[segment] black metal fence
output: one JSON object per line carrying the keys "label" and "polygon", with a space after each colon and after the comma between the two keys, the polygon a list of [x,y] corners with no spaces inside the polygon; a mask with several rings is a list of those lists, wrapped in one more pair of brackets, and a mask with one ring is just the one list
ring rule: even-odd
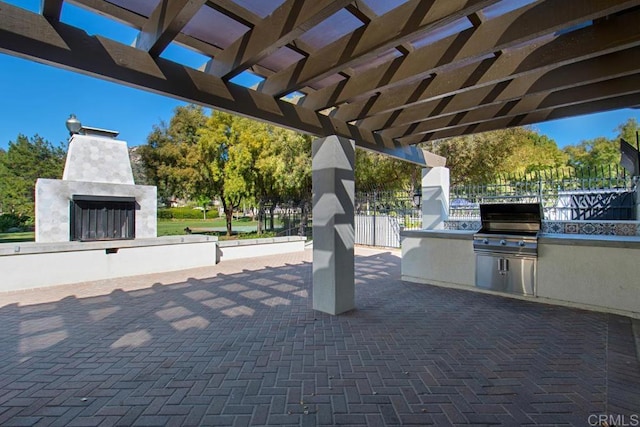
{"label": "black metal fence", "polygon": [[450,219],[479,219],[479,204],[484,203],[517,202],[542,202],[546,220],[635,220],[636,192],[636,180],[629,176],[624,169],[616,166],[604,167],[580,169],[566,168],[533,172],[529,174],[502,176],[493,183],[486,184],[453,186],[450,190]]}
{"label": "black metal fence", "polygon": [[[522,202],[543,203],[544,219],[552,220],[636,220],[636,181],[621,168],[613,166],[608,168],[579,169],[567,168],[534,172],[528,174],[501,176],[494,183],[452,186],[450,190],[450,220],[479,220],[479,205],[483,203]],[[422,212],[417,194],[408,190],[373,190],[355,192],[355,244],[383,247],[400,247],[400,230],[405,229],[422,229]],[[282,204],[273,209],[278,235],[304,235],[311,237],[311,207],[297,204]],[[270,230],[270,209],[266,208],[263,217],[265,230]]]}
{"label": "black metal fence", "polygon": [[355,196],[355,243],[363,245],[399,248],[400,244],[400,229],[420,229],[422,225],[422,215],[418,200],[412,191],[396,190],[398,191],[379,191],[357,192]]}

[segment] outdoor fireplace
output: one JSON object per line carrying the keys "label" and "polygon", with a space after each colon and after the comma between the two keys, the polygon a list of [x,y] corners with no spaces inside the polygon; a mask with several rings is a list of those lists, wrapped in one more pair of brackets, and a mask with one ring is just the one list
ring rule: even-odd
{"label": "outdoor fireplace", "polygon": [[156,238],[156,221],[157,195],[155,186],[135,185],[128,150],[126,142],[115,139],[117,132],[83,126],[79,131],[71,136],[62,180],[38,179],[36,186],[36,243],[74,241],[76,242]]}
{"label": "outdoor fireplace", "polygon": [[135,211],[136,205],[134,197],[124,197],[81,195],[74,195],[71,200],[70,221],[70,241],[121,240],[135,238]]}

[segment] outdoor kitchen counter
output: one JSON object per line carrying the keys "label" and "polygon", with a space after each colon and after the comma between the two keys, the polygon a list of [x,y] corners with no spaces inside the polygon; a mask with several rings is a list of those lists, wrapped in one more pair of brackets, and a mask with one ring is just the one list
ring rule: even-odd
{"label": "outdoor kitchen counter", "polygon": [[473,236],[476,231],[444,230],[407,230],[401,232],[402,248],[401,275],[403,280],[421,283],[449,286],[475,287],[475,258],[473,250]]}
{"label": "outdoor kitchen counter", "polygon": [[[616,313],[640,318],[640,285],[637,262],[640,257],[640,236],[575,235],[563,234],[541,234],[538,243],[537,278],[535,296],[523,298],[548,303],[574,306]],[[475,255],[473,249],[473,231],[443,230],[407,230],[402,233],[402,280],[419,283],[467,289],[477,291],[475,284]],[[514,297],[511,293],[502,295]]]}
{"label": "outdoor kitchen counter", "polygon": [[401,237],[414,237],[421,238],[419,237],[439,238],[450,239],[473,240],[473,236],[477,230],[470,231],[466,230],[405,230],[401,232]]}
{"label": "outdoor kitchen counter", "polygon": [[550,244],[560,245],[581,246],[587,246],[610,247],[636,249],[640,248],[640,236],[623,236],[601,235],[564,234],[539,234],[539,245]]}

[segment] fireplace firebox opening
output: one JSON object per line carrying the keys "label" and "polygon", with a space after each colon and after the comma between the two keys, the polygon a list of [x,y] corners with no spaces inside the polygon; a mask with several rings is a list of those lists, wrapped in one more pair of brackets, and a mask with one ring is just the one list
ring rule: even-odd
{"label": "fireplace firebox opening", "polygon": [[126,240],[135,238],[135,218],[136,202],[134,197],[97,196],[79,195],[74,195],[71,200],[70,213],[70,241]]}

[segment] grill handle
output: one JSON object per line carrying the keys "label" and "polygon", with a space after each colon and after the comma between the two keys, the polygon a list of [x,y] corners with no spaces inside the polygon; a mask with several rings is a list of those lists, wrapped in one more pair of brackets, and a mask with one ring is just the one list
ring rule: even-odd
{"label": "grill handle", "polygon": [[505,258],[499,258],[498,261],[498,270],[501,275],[506,275],[509,270],[509,260]]}

